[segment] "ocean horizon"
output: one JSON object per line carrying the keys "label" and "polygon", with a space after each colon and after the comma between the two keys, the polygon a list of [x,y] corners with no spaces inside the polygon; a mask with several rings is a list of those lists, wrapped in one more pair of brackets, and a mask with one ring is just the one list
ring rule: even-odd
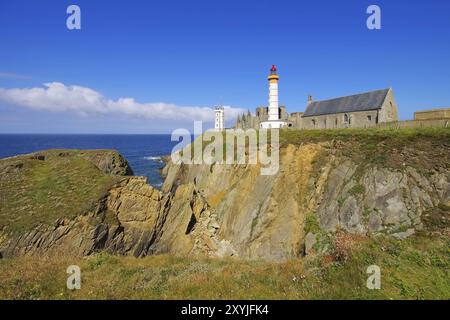
{"label": "ocean horizon", "polygon": [[126,158],[132,168],[135,175],[147,177],[149,184],[157,188],[161,187],[163,181],[160,172],[164,165],[161,157],[170,155],[173,149],[178,143],[178,141],[171,141],[171,134],[45,134],[47,133],[33,134],[24,133],[22,134],[0,134],[0,158],[5,158],[50,149],[76,149],[81,150],[104,149],[111,149],[116,150]]}

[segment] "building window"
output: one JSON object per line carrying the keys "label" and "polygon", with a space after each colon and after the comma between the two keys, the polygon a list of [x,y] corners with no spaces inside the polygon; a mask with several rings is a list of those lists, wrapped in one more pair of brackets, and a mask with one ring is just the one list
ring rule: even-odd
{"label": "building window", "polygon": [[338,120],[336,117],[335,122],[335,127],[338,127]]}
{"label": "building window", "polygon": [[351,125],[352,117],[353,116],[349,116],[348,118],[348,122],[349,126]]}
{"label": "building window", "polygon": [[349,122],[349,118],[347,114],[344,114],[344,121],[345,123]]}
{"label": "building window", "polygon": [[314,119],[312,119],[312,124],[315,129],[316,124],[316,120]]}
{"label": "building window", "polygon": [[323,123],[324,123],[324,128],[327,128],[327,123],[326,118]]}
{"label": "building window", "polygon": [[370,115],[368,115],[367,118],[370,123],[372,120],[372,116]]}

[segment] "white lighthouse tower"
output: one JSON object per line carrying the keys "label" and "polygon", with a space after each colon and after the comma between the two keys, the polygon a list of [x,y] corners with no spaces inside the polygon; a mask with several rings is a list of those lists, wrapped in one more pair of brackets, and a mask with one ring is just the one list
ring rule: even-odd
{"label": "white lighthouse tower", "polygon": [[287,126],[286,122],[280,120],[279,113],[279,104],[278,87],[279,77],[277,74],[277,68],[273,64],[268,77],[269,85],[269,94],[268,117],[268,121],[261,122],[261,128],[269,129],[272,128],[281,128]]}
{"label": "white lighthouse tower", "polygon": [[216,106],[215,109],[215,130],[220,131],[222,131],[224,128],[224,107],[222,106]]}

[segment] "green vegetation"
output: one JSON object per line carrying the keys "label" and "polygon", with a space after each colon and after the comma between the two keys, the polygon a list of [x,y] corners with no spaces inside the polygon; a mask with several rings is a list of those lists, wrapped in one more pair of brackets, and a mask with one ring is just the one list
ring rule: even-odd
{"label": "green vegetation", "polygon": [[428,137],[447,139],[447,142],[450,137],[450,128],[430,127],[426,127],[424,128],[407,128],[395,129],[373,128],[364,128],[354,129],[350,128],[344,129],[322,130],[305,130],[283,129],[280,132],[280,143],[283,145],[290,144],[298,144],[310,142],[319,142],[330,141],[334,139],[344,141],[362,140],[367,143],[367,149],[375,149],[371,142],[378,142],[387,139],[393,139],[404,143],[419,138],[430,138]]}
{"label": "green vegetation", "polygon": [[[0,160],[0,198],[1,202],[0,211],[0,231],[4,228],[7,232],[20,233],[27,231],[40,224],[52,224],[59,218],[72,218],[88,211],[99,199],[105,195],[111,186],[119,181],[122,177],[105,174],[96,167],[89,159],[95,153],[87,151],[80,153],[73,151],[51,150],[32,156],[28,155]],[[94,151],[99,154],[102,151]]]}
{"label": "green vegetation", "polygon": [[372,209],[365,205],[363,211],[362,215],[364,223],[367,224],[371,213],[372,211]]}
{"label": "green vegetation", "polygon": [[308,213],[305,217],[305,228],[304,226],[305,234],[306,234],[310,232],[314,233],[318,233],[321,229],[320,228],[319,222],[317,217],[316,214],[312,213]]}
{"label": "green vegetation", "polygon": [[[281,149],[289,144],[298,145],[313,143],[322,143],[325,150],[318,155],[314,165],[320,167],[330,153],[346,156],[352,159],[357,163],[362,163],[368,165],[377,165],[397,169],[401,169],[407,165],[415,168],[423,174],[427,174],[438,167],[450,169],[450,152],[448,152],[448,141],[450,141],[450,128],[432,127],[406,128],[395,129],[381,128],[317,130],[307,130],[281,129],[279,133]],[[226,145],[225,132],[223,132],[223,151],[225,157],[226,151]],[[358,166],[356,174],[364,170],[364,166]],[[203,149],[212,142],[202,142]],[[192,158],[194,144],[190,144]],[[248,154],[248,139],[246,139],[246,151]],[[234,150],[234,157],[236,160],[236,144]],[[259,130],[255,136],[259,139]]]}
{"label": "green vegetation", "polygon": [[359,185],[356,185],[349,190],[349,193],[354,196],[361,195],[363,195],[365,192],[365,187],[363,185],[357,184]]}
{"label": "green vegetation", "polygon": [[[0,261],[0,299],[204,299],[450,299],[450,240],[444,236],[431,237],[420,235],[403,241],[394,240],[383,236],[373,239],[361,238],[335,244],[329,255],[311,257],[279,263],[256,261],[240,261],[233,259],[214,259],[170,256],[166,255],[143,258],[120,257],[103,254],[79,259],[63,258],[27,257]],[[82,287],[78,292],[66,289],[67,267],[74,264],[79,265],[82,272]],[[370,290],[366,288],[367,267],[374,264],[381,267],[381,290]]]}

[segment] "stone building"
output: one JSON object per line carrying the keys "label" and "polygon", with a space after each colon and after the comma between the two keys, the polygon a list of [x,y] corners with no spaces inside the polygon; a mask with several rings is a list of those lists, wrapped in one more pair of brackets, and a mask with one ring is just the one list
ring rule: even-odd
{"label": "stone building", "polygon": [[385,89],[365,93],[314,102],[310,97],[307,107],[302,117],[300,128],[307,129],[321,129],[344,128],[352,127],[357,128],[362,128],[374,126],[379,123],[397,121],[398,117],[397,106],[394,99],[392,89]]}

